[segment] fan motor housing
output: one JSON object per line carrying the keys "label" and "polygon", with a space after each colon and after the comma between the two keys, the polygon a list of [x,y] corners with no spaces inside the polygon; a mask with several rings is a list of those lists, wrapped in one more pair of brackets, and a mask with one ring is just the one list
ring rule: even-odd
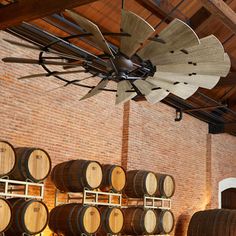
{"label": "fan motor housing", "polygon": [[128,59],[125,57],[121,55],[117,55],[114,59],[114,62],[116,66],[120,73],[121,72],[129,72],[133,70],[134,68],[133,62],[129,59]]}

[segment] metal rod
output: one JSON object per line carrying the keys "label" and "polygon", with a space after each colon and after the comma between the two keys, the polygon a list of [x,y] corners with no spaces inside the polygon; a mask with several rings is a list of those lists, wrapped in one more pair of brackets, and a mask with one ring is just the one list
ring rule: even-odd
{"label": "metal rod", "polygon": [[208,110],[220,108],[227,108],[227,105],[219,105],[217,106],[202,107],[189,109],[184,109],[181,111],[185,112],[189,112],[198,111]]}

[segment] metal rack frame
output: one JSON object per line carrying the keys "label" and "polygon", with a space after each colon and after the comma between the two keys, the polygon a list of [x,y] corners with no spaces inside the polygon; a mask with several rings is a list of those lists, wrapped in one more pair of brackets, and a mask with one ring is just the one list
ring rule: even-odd
{"label": "metal rack frame", "polygon": [[[42,200],[44,197],[44,184],[42,183],[35,183],[29,180],[25,181],[22,181],[12,180],[7,177],[3,177],[5,178],[0,178],[0,184],[4,185],[0,189],[0,196],[8,198],[12,197],[16,197],[33,199],[37,199]],[[29,195],[29,190],[31,186],[37,187],[39,188],[40,194],[38,195]],[[17,192],[24,192],[21,194],[15,192]],[[21,187],[20,189],[15,187]]]}
{"label": "metal rack frame", "polygon": [[[57,189],[55,191],[55,198],[54,205],[57,206],[62,204],[69,203],[76,200],[76,201],[81,203],[84,205],[97,205],[115,207],[121,207],[122,205],[122,194],[119,193],[107,192],[96,191],[84,189],[84,191],[80,193],[74,193],[70,192],[66,193],[62,192]],[[62,202],[58,200],[60,194],[66,194],[66,202]]]}
{"label": "metal rack frame", "polygon": [[[156,197],[144,196],[144,200],[143,198],[144,204],[144,208],[156,209],[169,210],[171,209],[171,199],[169,198],[160,198]],[[151,206],[150,204],[151,202]]]}

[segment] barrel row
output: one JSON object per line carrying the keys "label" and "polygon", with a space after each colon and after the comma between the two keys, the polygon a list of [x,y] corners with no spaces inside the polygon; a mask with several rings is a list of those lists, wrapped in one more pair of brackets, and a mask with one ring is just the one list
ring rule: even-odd
{"label": "barrel row", "polygon": [[123,208],[125,209],[104,207],[86,206],[76,203],[69,203],[71,204],[61,205],[56,207],[50,212],[49,227],[54,233],[61,234],[67,236],[84,234],[89,235],[96,233],[97,236],[103,236],[109,233],[114,235],[119,233],[129,235],[169,234],[173,229],[174,225],[174,217],[172,212],[168,210],[155,210],[132,207],[133,208]]}
{"label": "barrel row", "polygon": [[40,148],[26,147],[15,148],[9,143],[5,141],[0,141],[0,177],[4,176],[8,176],[10,179],[22,181],[29,179],[34,182],[38,182],[42,181],[47,178],[50,173],[51,169],[51,160],[47,152]]}
{"label": "barrel row", "polygon": [[14,236],[21,235],[24,233],[32,235],[37,234],[41,232],[46,228],[48,221],[49,214],[46,206],[43,202],[36,200],[27,200],[20,198],[16,198],[8,199],[0,198],[0,215],[1,219],[0,224],[0,233],[3,233],[7,236]]}
{"label": "barrel row", "polygon": [[187,236],[201,236],[205,235],[210,236],[235,236],[236,234],[236,210],[218,209],[211,209],[213,210],[208,210],[196,212],[192,217],[190,221],[188,229]]}
{"label": "barrel row", "polygon": [[169,175],[161,174],[143,170],[134,170],[126,172],[121,166],[115,165],[101,165],[99,162],[86,160],[73,160],[65,162],[59,164],[54,167],[51,174],[51,178],[56,187],[61,191],[66,192],[82,192],[84,188],[92,190],[99,188],[104,191],[123,192],[129,197],[137,198],[138,197],[142,197],[145,195],[169,198],[173,196],[175,189],[175,183],[173,177]]}

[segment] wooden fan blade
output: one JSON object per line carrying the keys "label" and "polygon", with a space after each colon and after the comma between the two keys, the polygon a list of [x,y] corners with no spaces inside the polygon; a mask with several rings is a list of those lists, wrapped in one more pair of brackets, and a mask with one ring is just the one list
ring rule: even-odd
{"label": "wooden fan blade", "polygon": [[114,57],[114,56],[107,42],[103,36],[98,26],[89,20],[69,10],[66,10],[66,11],[73,20],[85,30],[89,33],[93,34],[92,35],[91,38],[92,38],[94,43],[95,43],[106,53]]}
{"label": "wooden fan blade", "polygon": [[123,10],[122,11],[121,30],[126,33],[127,33],[132,36],[128,37],[122,37],[121,40],[120,51],[124,54],[129,57],[131,57],[144,42],[155,32],[155,29],[147,22],[144,19],[137,15],[132,12]]}
{"label": "wooden fan blade", "polygon": [[155,85],[151,84],[147,81],[143,80],[135,80],[133,83],[138,90],[142,93],[142,95],[146,96],[147,95],[153,90],[151,89],[158,88]]}
{"label": "wooden fan blade", "polygon": [[160,101],[166,97],[169,93],[169,92],[154,85],[147,81],[143,80],[137,80],[132,83],[138,88],[138,89],[145,97],[149,103],[154,104]]}
{"label": "wooden fan blade", "polygon": [[211,89],[217,84],[220,79],[220,76],[203,75],[193,74],[190,75],[173,73],[167,72],[160,72],[160,71],[156,73],[153,78],[158,79],[156,80],[160,79],[171,82],[171,83],[180,82],[185,83],[196,86],[204,88]]}
{"label": "wooden fan blade", "polygon": [[163,80],[159,78],[158,79],[150,77],[146,79],[146,80],[151,83],[170,92],[175,95],[181,97],[182,99],[186,99],[191,96],[197,91],[198,87],[193,85],[185,84],[180,82],[176,83],[171,82]]}
{"label": "wooden fan blade", "polygon": [[117,86],[116,101],[116,105],[123,103],[131,99],[137,95],[137,94],[134,90],[132,85],[129,81],[125,80],[121,81],[120,81]]}
{"label": "wooden fan blade", "polygon": [[219,76],[225,77],[229,72],[230,71],[231,63],[228,55],[225,52],[224,57],[224,61],[212,62],[189,63],[185,64],[180,64],[160,65],[158,67],[158,71],[162,72],[166,72],[177,73],[188,75],[193,75],[197,74],[198,75],[209,75],[218,77]]}
{"label": "wooden fan blade", "polygon": [[154,90],[149,93],[149,94],[145,96],[146,99],[149,103],[154,104],[162,100],[167,96],[170,95],[168,94],[170,93],[165,90],[160,88],[155,90]]}
{"label": "wooden fan blade", "polygon": [[86,72],[86,70],[76,70],[72,71],[68,71],[56,72],[48,73],[44,73],[29,75],[18,78],[19,80],[28,79],[34,78],[47,76],[58,75],[73,74],[77,73]]}
{"label": "wooden fan blade", "polygon": [[96,86],[92,89],[84,96],[79,100],[83,100],[91,97],[100,93],[101,91],[102,93],[102,89],[106,87],[109,81],[108,79],[104,79],[100,81],[97,86]]}
{"label": "wooden fan blade", "polygon": [[173,53],[167,53],[161,56],[162,57],[157,56],[151,59],[155,65],[181,64],[196,63],[211,62],[215,62],[224,61],[224,49],[221,43],[214,35],[210,35],[200,40],[200,45],[199,45],[192,47],[187,48],[185,53],[181,51],[176,51]]}
{"label": "wooden fan blade", "polygon": [[63,62],[59,61],[55,61],[43,60],[43,62],[38,61],[40,60],[33,59],[23,58],[9,57],[5,57],[7,58],[3,58],[2,61],[6,63],[14,63],[31,64],[37,64],[41,65],[39,64],[54,65],[61,65],[59,66],[67,65],[71,65],[71,63]]}
{"label": "wooden fan blade", "polygon": [[199,39],[195,32],[185,23],[179,19],[175,19],[159,34],[159,38],[165,42],[165,44],[156,42],[151,42],[137,53],[141,58],[146,60],[148,59],[152,61],[153,63],[153,59],[157,57],[158,56],[168,53],[172,53],[178,50],[182,50],[197,45],[201,44],[200,43]]}

